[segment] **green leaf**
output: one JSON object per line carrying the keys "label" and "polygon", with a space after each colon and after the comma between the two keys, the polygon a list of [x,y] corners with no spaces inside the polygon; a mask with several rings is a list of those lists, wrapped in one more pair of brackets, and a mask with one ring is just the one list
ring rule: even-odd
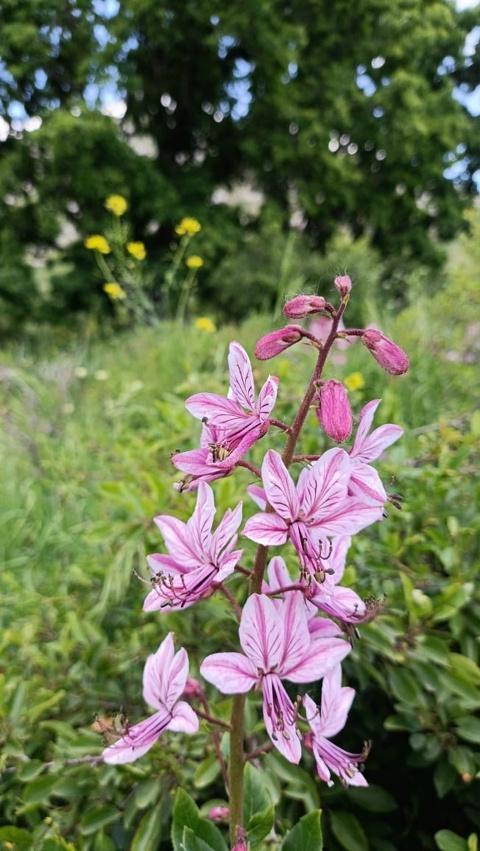
{"label": "green leaf", "polygon": [[160,806],[157,806],[143,816],[132,839],[130,847],[130,851],[154,851],[162,838],[162,810]]}
{"label": "green leaf", "polygon": [[453,786],[457,777],[457,773],[451,764],[445,760],[444,760],[436,766],[434,774],[434,784],[439,798],[443,798],[450,790]]}
{"label": "green leaf", "polygon": [[321,810],[317,809],[302,817],[299,821],[286,836],[281,846],[281,851],[320,851],[323,847],[323,841],[321,825]]}
{"label": "green leaf", "polygon": [[368,851],[369,845],[365,834],[359,822],[355,816],[349,812],[335,811],[331,813],[331,827],[334,834],[340,845],[348,851]]}
{"label": "green leaf", "polygon": [[347,796],[357,805],[370,812],[383,813],[390,812],[397,809],[398,805],[392,795],[380,786],[370,785],[367,787],[348,787],[347,792]]}
{"label": "green leaf", "polygon": [[434,837],[440,851],[468,851],[467,842],[456,834],[449,830],[439,830]]}
{"label": "green leaf", "polygon": [[227,846],[220,831],[216,826],[206,819],[202,818],[196,805],[192,799],[183,789],[179,788],[176,794],[173,809],[172,830],[171,835],[174,851],[185,851],[182,847],[185,828],[190,828],[198,838],[202,839],[215,851],[227,851]]}
{"label": "green leaf", "polygon": [[191,828],[185,826],[182,837],[182,851],[213,851],[212,846],[197,836]]}
{"label": "green leaf", "polygon": [[196,769],[194,777],[194,785],[198,788],[204,788],[214,781],[220,772],[220,766],[215,754],[212,753],[199,763]]}
{"label": "green leaf", "polygon": [[466,716],[457,720],[457,730],[459,737],[475,744],[480,744],[480,719],[470,716]]}
{"label": "green leaf", "polygon": [[0,827],[0,842],[5,849],[9,846],[5,843],[11,843],[10,847],[14,847],[16,851],[27,851],[32,848],[33,838],[31,834],[27,831],[13,826]]}
{"label": "green leaf", "polygon": [[90,835],[116,820],[120,817],[121,813],[117,808],[110,804],[98,806],[94,806],[86,810],[80,821],[80,832],[84,835]]}
{"label": "green leaf", "polygon": [[244,770],[244,818],[247,825],[253,814],[266,810],[272,803],[264,778],[264,772],[247,763]]}
{"label": "green leaf", "polygon": [[46,803],[56,784],[59,778],[53,775],[37,778],[27,785],[24,790],[23,799],[25,803],[32,804]]}
{"label": "green leaf", "polygon": [[260,842],[263,838],[269,834],[273,826],[275,818],[275,809],[273,805],[271,805],[262,810],[252,815],[247,825],[248,840],[252,846]]}
{"label": "green leaf", "polygon": [[158,780],[149,779],[140,784],[137,788],[134,796],[136,807],[139,809],[144,809],[156,802],[161,792],[162,786],[161,782]]}
{"label": "green leaf", "polygon": [[423,702],[423,695],[420,687],[411,672],[404,668],[395,668],[389,671],[389,679],[395,697],[402,702],[417,705]]}

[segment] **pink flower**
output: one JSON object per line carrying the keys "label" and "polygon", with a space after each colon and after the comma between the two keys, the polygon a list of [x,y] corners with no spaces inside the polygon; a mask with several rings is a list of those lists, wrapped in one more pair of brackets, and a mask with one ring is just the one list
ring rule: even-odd
{"label": "pink flower", "polygon": [[305,335],[303,328],[297,325],[289,325],[283,328],[273,331],[263,336],[257,343],[255,349],[255,356],[261,360],[267,360],[274,357],[301,340]]}
{"label": "pink flower", "polygon": [[242,521],[242,506],[241,502],[233,511],[227,511],[213,534],[212,527],[216,509],[212,489],[202,481],[198,487],[198,494],[194,512],[187,524],[169,515],[156,516],[155,522],[162,533],[169,555],[155,554],[148,556],[148,563],[154,575],[154,586],[146,598],[143,607],[145,611],[180,609],[187,608],[210,593],[232,573],[242,554],[242,550],[232,550],[237,541],[237,531]]}
{"label": "pink flower", "polygon": [[331,536],[353,534],[379,519],[382,513],[382,506],[369,504],[348,496],[348,488],[351,466],[350,458],[343,449],[332,449],[325,452],[317,462],[302,471],[296,487],[279,454],[271,449],[266,453],[262,467],[262,476],[266,497],[273,511],[258,513],[248,520],[244,529],[245,536],[257,543],[268,545],[283,545],[289,538],[297,551],[303,568],[315,575],[322,558],[322,539]]}
{"label": "pink flower", "polygon": [[361,338],[362,342],[369,350],[375,359],[384,370],[393,375],[400,375],[406,373],[409,367],[409,362],[408,357],[402,349],[390,339],[377,329],[371,328],[365,331]]}
{"label": "pink flower", "polygon": [[251,429],[242,436],[231,436],[223,429],[203,424],[199,448],[181,453],[175,453],[171,459],[176,467],[187,474],[183,480],[176,486],[179,491],[196,489],[200,482],[209,482],[229,476],[237,464],[256,441],[265,433],[262,427]]}
{"label": "pink flower", "polygon": [[266,595],[253,594],[249,597],[244,607],[240,624],[239,635],[243,653],[217,653],[207,657],[202,664],[200,669],[203,676],[225,694],[245,693],[255,686],[259,687],[263,694],[263,717],[268,734],[276,748],[291,762],[298,763],[301,756],[301,746],[296,724],[296,710],[282,683],[282,678],[297,683],[305,683],[317,680],[348,654],[350,649],[348,643],[335,637],[313,642],[309,632],[306,609],[300,592],[290,592],[280,611]]}
{"label": "pink flower", "polygon": [[283,309],[284,315],[292,319],[298,319],[303,318],[310,314],[324,311],[326,306],[326,301],[323,297],[314,295],[299,295],[287,301]]}
{"label": "pink flower", "polygon": [[343,276],[337,276],[334,281],[334,284],[337,290],[342,297],[343,298],[349,294],[352,288],[352,283],[350,278],[347,274]]}
{"label": "pink flower", "polygon": [[351,541],[350,536],[340,536],[333,541],[331,550],[324,559],[319,559],[318,569],[309,589],[308,599],[315,607],[329,615],[345,623],[357,623],[365,619],[368,615],[367,608],[364,602],[353,589],[339,585],[344,573],[346,557]]}
{"label": "pink flower", "polygon": [[256,399],[252,368],[248,354],[238,342],[230,343],[228,360],[230,377],[230,388],[227,398],[211,393],[200,393],[187,398],[185,405],[188,411],[197,418],[223,431],[225,436],[238,442],[251,432],[265,434],[269,425],[268,419],[276,401],[278,382],[276,377],[269,376]]}
{"label": "pink flower", "polygon": [[251,363],[245,350],[238,343],[232,342],[229,349],[230,390],[227,398],[211,393],[202,393],[191,396],[186,403],[187,410],[204,423],[200,448],[172,455],[172,463],[188,475],[179,489],[193,490],[200,481],[208,482],[230,475],[235,466],[255,442],[265,435],[269,427],[269,417],[276,401],[278,382],[277,377],[269,376],[256,399]]}
{"label": "pink flower", "polygon": [[360,419],[354,443],[350,452],[351,466],[351,476],[349,486],[349,492],[357,498],[367,502],[385,503],[388,498],[378,473],[369,463],[379,458],[383,452],[387,448],[402,436],[403,428],[393,424],[387,424],[379,427],[369,434],[375,412],[381,401],[381,399],[371,401],[364,406],[360,414]]}
{"label": "pink flower", "polygon": [[183,647],[174,655],[173,633],[169,633],[160,645],[156,653],[149,656],[145,665],[143,679],[143,695],[146,702],[157,710],[153,715],[129,728],[119,740],[104,750],[102,756],[105,762],[111,764],[121,764],[134,761],[146,753],[166,730],[193,734],[197,732],[199,725],[198,717],[189,705],[180,699],[183,693],[188,673],[188,655]]}
{"label": "pink flower", "polygon": [[316,411],[318,419],[328,437],[338,442],[343,442],[350,436],[352,428],[352,414],[347,391],[342,382],[334,380],[329,380],[322,384],[319,393],[319,405]]}
{"label": "pink flower", "polygon": [[360,786],[369,785],[358,767],[366,759],[366,753],[358,754],[349,753],[328,740],[334,736],[344,727],[355,693],[354,689],[341,686],[341,668],[339,664],[328,672],[323,681],[320,711],[312,699],[307,695],[302,699],[312,733],[311,742],[319,776],[330,786],[334,784],[331,778],[331,772],[337,775],[345,785]]}

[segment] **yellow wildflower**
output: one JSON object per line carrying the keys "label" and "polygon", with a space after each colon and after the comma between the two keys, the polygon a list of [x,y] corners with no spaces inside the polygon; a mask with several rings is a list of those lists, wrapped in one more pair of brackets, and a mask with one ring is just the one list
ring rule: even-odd
{"label": "yellow wildflower", "polygon": [[128,204],[126,200],[123,196],[116,194],[112,194],[106,198],[104,206],[108,210],[114,215],[119,217],[123,215],[126,211],[128,207]]}
{"label": "yellow wildflower", "polygon": [[175,228],[175,233],[180,236],[187,235],[194,235],[201,230],[201,225],[198,220],[192,217],[184,217]]}
{"label": "yellow wildflower", "polygon": [[138,241],[136,242],[128,242],[126,247],[128,252],[137,260],[141,261],[146,258],[146,251],[145,246],[143,242]]}
{"label": "yellow wildflower", "polygon": [[204,262],[201,256],[195,255],[191,255],[187,257],[185,262],[187,267],[192,270],[198,269],[202,267]]}
{"label": "yellow wildflower", "polygon": [[215,333],[216,329],[215,323],[208,317],[199,317],[195,320],[194,324],[197,329],[209,333]]}
{"label": "yellow wildflower", "polygon": [[362,374],[357,371],[352,373],[345,377],[344,383],[349,390],[353,391],[357,390],[361,390],[365,385],[365,381]]}
{"label": "yellow wildflower", "polygon": [[125,299],[127,295],[125,291],[118,283],[114,282],[108,282],[103,285],[103,289],[106,294],[113,300],[121,300]]}
{"label": "yellow wildflower", "polygon": [[101,235],[96,234],[90,236],[85,239],[84,244],[87,249],[92,250],[98,251],[102,254],[109,254],[111,251],[110,245],[105,237]]}

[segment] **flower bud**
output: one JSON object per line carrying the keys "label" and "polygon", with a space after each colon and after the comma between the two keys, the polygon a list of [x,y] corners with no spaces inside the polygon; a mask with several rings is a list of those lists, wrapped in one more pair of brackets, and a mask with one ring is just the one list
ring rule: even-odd
{"label": "flower bud", "polygon": [[310,295],[299,295],[287,301],[283,309],[283,313],[289,318],[298,319],[303,318],[310,314],[320,312],[325,310],[326,302],[324,298],[320,296]]}
{"label": "flower bud", "polygon": [[191,677],[188,677],[186,681],[185,686],[183,693],[185,697],[197,698],[203,696],[203,690],[201,685],[198,680]]}
{"label": "flower bud", "polygon": [[361,337],[362,341],[372,354],[375,359],[384,370],[393,375],[400,375],[406,373],[409,367],[409,361],[405,352],[395,343],[377,329],[372,328],[366,330]]}
{"label": "flower bud", "polygon": [[350,436],[352,429],[352,414],[347,392],[345,387],[340,381],[334,380],[330,380],[321,385],[319,396],[319,406],[316,411],[318,419],[326,434],[331,438],[337,442],[343,442]]}
{"label": "flower bud", "polygon": [[305,334],[301,326],[294,325],[290,325],[269,333],[263,336],[257,343],[255,349],[255,356],[261,360],[267,360],[274,357],[299,341]]}
{"label": "flower bud", "polygon": [[342,297],[348,296],[350,292],[352,287],[352,283],[350,278],[347,274],[343,276],[337,276],[334,281],[334,284],[337,290]]}
{"label": "flower bud", "polygon": [[208,817],[213,821],[225,821],[229,819],[230,813],[229,807],[219,805],[211,807],[208,813]]}

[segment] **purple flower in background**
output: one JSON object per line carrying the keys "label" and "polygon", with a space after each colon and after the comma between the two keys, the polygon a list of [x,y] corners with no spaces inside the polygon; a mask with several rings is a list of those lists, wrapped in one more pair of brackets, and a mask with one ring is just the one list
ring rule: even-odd
{"label": "purple flower in background", "polygon": [[308,695],[303,698],[303,702],[307,717],[312,733],[309,739],[313,750],[319,775],[328,785],[332,785],[331,772],[337,775],[344,785],[361,786],[368,786],[367,781],[357,766],[365,761],[366,753],[357,754],[349,753],[331,742],[330,738],[336,735],[344,726],[355,695],[355,689],[341,686],[341,666],[337,665],[323,678],[321,704],[320,710]]}
{"label": "purple flower in background", "polygon": [[181,700],[188,674],[188,655],[182,647],[175,655],[174,650],[173,636],[170,632],[160,645],[156,653],[149,656],[145,665],[143,679],[143,695],[146,702],[157,710],[154,714],[127,729],[126,733],[116,742],[104,750],[102,756],[105,762],[111,764],[120,764],[134,761],[146,753],[166,730],[193,734],[197,732],[199,725],[198,716],[187,703]]}
{"label": "purple flower in background", "polygon": [[208,656],[202,664],[200,669],[203,676],[225,694],[245,693],[255,686],[261,688],[263,695],[263,717],[268,734],[276,748],[291,762],[298,763],[301,756],[301,746],[296,724],[296,710],[282,683],[282,678],[297,683],[306,683],[316,681],[347,655],[350,649],[348,643],[336,637],[326,638],[322,641],[313,641],[309,631],[307,614],[301,592],[290,592],[280,611],[266,595],[253,594],[249,597],[243,609],[239,632],[240,642],[244,653],[218,653]]}
{"label": "purple flower in background", "polygon": [[402,436],[403,428],[393,424],[386,424],[369,433],[375,413],[381,401],[381,399],[371,401],[364,406],[360,414],[360,419],[354,443],[350,452],[351,466],[351,475],[348,492],[357,498],[370,503],[385,503],[388,498],[378,473],[369,463],[378,459],[387,448]]}
{"label": "purple flower in background", "polygon": [[154,519],[164,538],[168,554],[155,554],[148,556],[148,563],[153,573],[154,586],[146,598],[143,607],[145,611],[177,609],[187,608],[210,593],[232,573],[242,554],[242,550],[233,550],[237,540],[237,532],[242,520],[242,503],[233,510],[227,511],[213,534],[212,526],[216,510],[212,489],[202,481],[198,487],[197,501],[193,515],[186,523],[167,515],[160,515]]}
{"label": "purple flower in background", "polygon": [[[267,451],[262,466],[262,477],[266,497],[274,512],[258,513],[248,520],[244,529],[245,536],[258,543],[266,545],[283,545],[289,538],[296,549],[304,569],[315,575],[322,555],[322,542],[326,537],[353,534],[379,519],[382,513],[382,506],[367,504],[361,500],[348,496],[348,485],[350,477],[350,458],[343,449],[330,449],[317,461],[301,473],[296,487],[279,454],[273,450]],[[253,496],[260,498],[260,494],[256,490]]]}

